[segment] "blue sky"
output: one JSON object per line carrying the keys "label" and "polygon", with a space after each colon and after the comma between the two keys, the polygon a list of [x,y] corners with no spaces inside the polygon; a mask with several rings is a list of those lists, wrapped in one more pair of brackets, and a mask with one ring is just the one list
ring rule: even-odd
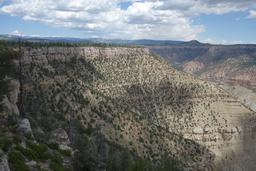
{"label": "blue sky", "polygon": [[33,0],[24,1],[20,0],[11,1],[0,1],[0,30],[0,34],[20,34],[30,36],[42,36],[91,38],[92,37],[129,39],[156,39],[189,40],[196,39],[204,42],[230,44],[235,43],[256,43],[256,15],[255,8],[256,4],[251,0],[240,1],[222,0],[196,0],[161,0],[157,1],[151,0],[146,1],[138,0],[98,0],[97,2],[93,0],[73,0],[72,2],[63,0],[56,1],[52,0],[37,1]]}
{"label": "blue sky", "polygon": [[198,37],[199,40],[203,40],[212,39],[212,41],[223,43],[256,43],[256,19],[248,19],[247,17],[248,13],[246,12],[234,12],[230,13],[221,15],[204,15],[196,18],[195,21],[196,22],[203,24],[205,27],[205,31],[199,34]]}
{"label": "blue sky", "polygon": [[37,36],[52,37],[50,36],[65,37],[85,37],[85,36],[81,30],[71,29],[63,27],[60,27],[39,22],[31,21],[25,21],[20,18],[21,17],[15,16],[11,16],[7,14],[0,14],[0,21],[4,21],[5,22],[0,22],[0,34],[12,34],[12,32],[16,31],[16,30],[25,35]]}

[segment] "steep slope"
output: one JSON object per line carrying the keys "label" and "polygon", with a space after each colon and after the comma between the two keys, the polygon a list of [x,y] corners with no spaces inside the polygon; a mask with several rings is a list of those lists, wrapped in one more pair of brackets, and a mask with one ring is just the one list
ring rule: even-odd
{"label": "steep slope", "polygon": [[30,121],[23,116],[19,109],[22,104],[20,98],[22,93],[21,92],[20,70],[19,66],[21,57],[21,51],[15,43],[11,42],[0,42],[0,171],[18,171],[41,170],[68,170],[72,168],[71,150],[67,149],[59,149],[54,143],[49,141],[45,142],[41,142],[36,139],[33,134],[33,130],[31,128]]}
{"label": "steep slope", "polygon": [[231,83],[250,86],[255,86],[256,84],[256,58],[247,56],[242,56],[240,57],[234,58],[230,58],[224,61],[220,64],[209,67],[208,67],[207,71],[203,72],[200,74],[201,78],[206,79],[219,81],[227,83]]}
{"label": "steep slope", "polygon": [[197,73],[203,69],[204,69],[205,65],[204,67],[204,64],[197,61],[188,61],[190,62],[186,62],[182,67],[182,70],[186,72],[187,73],[193,74]]}
{"label": "steep slope", "polygon": [[[253,143],[254,139],[255,115],[222,89],[200,80],[195,79],[189,75],[171,68],[167,62],[150,54],[148,49],[143,48],[107,47],[43,47],[39,48],[24,48],[20,61],[16,61],[16,67],[21,79],[13,78],[16,86],[12,86],[11,92],[19,93],[19,111],[15,114],[11,111],[16,107],[4,108],[0,116],[10,115],[14,119],[14,123],[0,118],[0,122],[5,121],[7,130],[3,132],[12,146],[5,151],[6,144],[1,146],[0,155],[4,162],[0,164],[0,168],[11,165],[12,170],[31,169],[59,170],[57,169],[81,170],[198,170],[255,169],[254,158],[255,151]],[[18,159],[18,166],[12,164]],[[19,137],[19,141],[15,141],[15,137]],[[16,105],[15,99],[11,104]]]}
{"label": "steep slope", "polygon": [[[256,111],[254,108],[255,102],[251,100],[250,95],[246,95],[248,92],[245,90],[248,89],[253,93],[255,93],[256,81],[256,45],[218,45],[204,44],[197,42],[185,42],[187,43],[165,46],[151,46],[149,47],[152,52],[163,57],[169,61],[171,65],[181,70],[200,78],[201,79],[213,82],[224,86],[222,87],[232,93],[235,97],[239,99],[241,103]],[[241,86],[244,88],[237,90],[231,86]],[[243,98],[237,94],[244,90],[243,94],[244,94]],[[230,90],[235,90],[233,91],[229,91]]]}
{"label": "steep slope", "polygon": [[[29,117],[34,119],[35,125],[48,132],[61,128],[65,128],[70,137],[75,137],[70,139],[73,147],[78,149],[77,156],[81,151],[80,146],[78,146],[76,138],[82,135],[76,135],[77,123],[86,129],[85,132],[99,132],[108,141],[127,149],[140,157],[152,160],[156,164],[161,161],[161,158],[165,157],[177,160],[176,165],[180,167],[193,167],[204,168],[209,161],[211,164],[209,151],[194,142],[187,140],[173,132],[168,132],[167,128],[155,123],[157,114],[149,111],[154,109],[147,108],[144,104],[138,104],[139,97],[133,93],[141,93],[142,86],[150,86],[152,79],[155,79],[157,75],[153,72],[147,77],[142,76],[143,72],[148,72],[150,66],[160,68],[160,63],[156,60],[144,49],[116,48],[95,48],[57,48],[27,49],[24,53],[23,73],[24,83],[24,112]],[[194,157],[203,159],[202,163],[197,159],[198,163],[193,162]],[[90,168],[94,170],[92,163],[87,163]],[[152,92],[144,87],[142,91]],[[106,163],[108,159],[103,159],[102,163]],[[140,98],[146,98],[146,95],[141,95]],[[147,103],[152,103],[150,98]],[[95,159],[96,164],[100,159]],[[112,154],[101,154],[108,156]]]}
{"label": "steep slope", "polygon": [[[77,137],[97,138],[99,133],[106,144],[98,150],[103,152],[97,157],[91,157],[93,162],[86,163],[86,167],[102,169],[107,166],[112,155],[109,151],[108,144],[115,144],[130,151],[136,156],[153,161],[154,165],[158,164],[165,158],[173,161],[177,167],[198,170],[212,169],[214,155],[217,155],[215,162],[222,161],[226,166],[228,156],[235,159],[235,154],[230,155],[230,151],[234,153],[243,145],[243,138],[247,137],[247,133],[253,123],[254,114],[239,103],[223,90],[203,81],[197,80],[186,74],[169,67],[168,63],[151,55],[147,49],[141,48],[97,48],[93,47],[79,48],[53,48],[24,49],[22,70],[23,80],[23,97],[24,106],[22,110],[26,117],[30,118],[34,130],[41,130],[34,136],[40,138],[57,129],[64,128],[70,139],[72,148],[76,151],[75,157],[81,156],[82,150]],[[85,154],[91,154],[85,150]],[[79,126],[84,129],[79,130]]]}

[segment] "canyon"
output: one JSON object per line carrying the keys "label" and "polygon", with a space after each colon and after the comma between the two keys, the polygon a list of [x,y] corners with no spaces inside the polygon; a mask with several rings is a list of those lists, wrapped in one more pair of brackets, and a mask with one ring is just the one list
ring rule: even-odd
{"label": "canyon", "polygon": [[[190,41],[177,44],[169,45],[161,45],[147,46],[151,51],[153,53],[162,57],[170,63],[171,65],[179,70],[186,72],[198,78],[218,85],[230,92],[235,98],[239,99],[241,103],[242,103],[251,109],[255,111],[255,107],[256,103],[251,96],[255,96],[256,94],[255,88],[256,84],[256,46],[253,44],[222,45],[217,45],[211,44],[201,43],[197,41]],[[243,98],[241,98],[241,94],[243,94]]]}
{"label": "canyon", "polygon": [[[84,47],[59,47],[45,46],[41,47],[22,47],[13,64],[15,67],[14,76],[5,77],[11,90],[3,93],[2,108],[0,120],[4,128],[3,134],[10,142],[11,146],[0,150],[0,169],[8,171],[9,166],[13,171],[18,168],[11,160],[15,153],[22,157],[21,164],[25,170],[34,170],[38,169],[53,170],[60,166],[63,170],[193,170],[252,170],[256,168],[254,161],[256,152],[253,144],[255,137],[255,112],[242,104],[221,86],[194,77],[171,66],[167,61],[151,53],[152,48],[136,47],[98,47],[94,46]],[[31,157],[25,150],[43,149],[43,154],[49,153],[48,157],[42,156]],[[196,66],[188,71],[198,72],[206,66],[196,62]],[[20,137],[17,143],[15,137]],[[52,160],[58,156],[58,161]]]}

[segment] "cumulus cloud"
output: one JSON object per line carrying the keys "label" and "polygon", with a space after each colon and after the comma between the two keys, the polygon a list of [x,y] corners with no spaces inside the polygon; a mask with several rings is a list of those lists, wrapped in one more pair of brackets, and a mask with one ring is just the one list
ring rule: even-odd
{"label": "cumulus cloud", "polygon": [[256,18],[256,10],[250,10],[249,13],[250,14],[246,17],[249,18]]}
{"label": "cumulus cloud", "polygon": [[[84,31],[85,35],[89,37],[94,36],[109,38],[119,38],[138,39],[142,38],[157,39],[180,39],[187,40],[196,38],[198,34],[204,31],[204,26],[193,23],[192,17],[204,14],[221,14],[236,11],[245,11],[255,4],[255,0],[96,0],[74,0],[70,1],[62,0],[25,0],[14,0],[0,7],[0,12],[20,17],[25,20],[35,21],[45,23],[54,26],[65,27],[73,29],[78,29]],[[130,5],[126,8],[121,8],[121,3],[126,3]],[[252,16],[255,14],[252,10],[249,15]]]}

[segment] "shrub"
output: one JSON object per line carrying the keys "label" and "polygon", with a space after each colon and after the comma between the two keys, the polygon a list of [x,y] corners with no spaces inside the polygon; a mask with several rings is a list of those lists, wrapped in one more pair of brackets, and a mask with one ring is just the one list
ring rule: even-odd
{"label": "shrub", "polygon": [[5,136],[4,136],[0,138],[0,148],[5,152],[7,152],[10,148],[12,144],[12,141],[8,138]]}
{"label": "shrub", "polygon": [[71,156],[71,150],[65,149],[60,149],[59,152],[63,155],[69,157]]}
{"label": "shrub", "polygon": [[62,156],[58,153],[57,152],[53,152],[50,157],[51,161],[55,162],[56,163],[61,164],[62,160]]}
{"label": "shrub", "polygon": [[30,148],[40,154],[45,153],[48,149],[48,147],[44,144],[33,144]]}
{"label": "shrub", "polygon": [[9,156],[8,161],[11,167],[11,170],[14,171],[29,171],[29,169],[27,165],[25,164],[25,160],[21,152],[15,151],[11,151],[13,152],[9,153]]}
{"label": "shrub", "polygon": [[142,137],[139,137],[139,142],[144,143],[144,141]]}
{"label": "shrub", "polygon": [[36,144],[31,142],[27,142],[28,146],[30,149],[31,153],[34,153],[36,155],[36,159],[45,160],[49,159],[50,157],[48,153],[47,154],[48,149],[47,145],[43,144]]}
{"label": "shrub", "polygon": [[89,123],[87,128],[86,128],[85,132],[87,135],[91,135],[93,131],[93,128],[91,124]]}
{"label": "shrub", "polygon": [[13,137],[13,142],[16,144],[20,144],[22,142],[22,138],[16,135]]}
{"label": "shrub", "polygon": [[66,169],[58,163],[54,162],[56,161],[51,161],[50,164],[50,168],[54,171],[67,171],[67,169]]}
{"label": "shrub", "polygon": [[30,160],[34,160],[38,159],[38,154],[33,151],[33,150],[26,148],[23,147],[19,145],[15,147],[16,150],[20,152],[27,158]]}
{"label": "shrub", "polygon": [[59,145],[57,144],[58,143],[52,142],[48,144],[49,147],[54,150],[59,150]]}

